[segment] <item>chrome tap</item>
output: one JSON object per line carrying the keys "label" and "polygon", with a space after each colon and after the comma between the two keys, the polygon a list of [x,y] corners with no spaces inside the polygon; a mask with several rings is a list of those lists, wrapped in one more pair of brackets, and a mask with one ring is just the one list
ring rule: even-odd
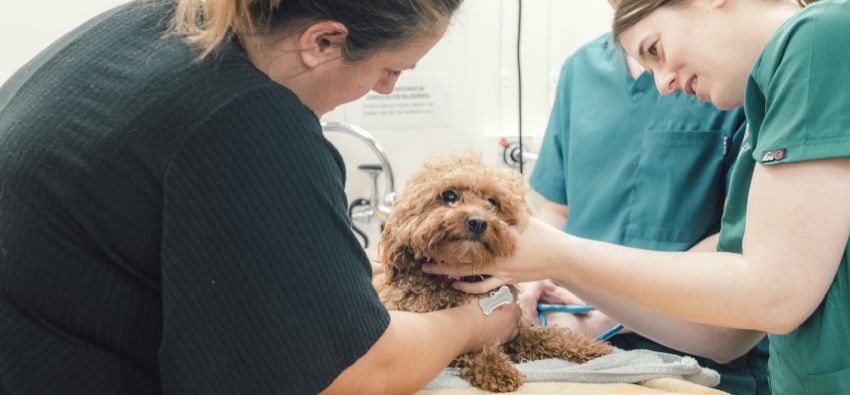
{"label": "chrome tap", "polygon": [[388,158],[383,148],[377,141],[372,134],[360,127],[346,123],[332,122],[323,122],[321,125],[324,132],[342,132],[353,136],[366,143],[379,159],[381,166],[380,170],[374,169],[385,173],[386,191],[383,196],[379,196],[377,188],[377,175],[375,174],[373,178],[373,195],[369,200],[370,204],[368,210],[355,213],[352,216],[352,220],[358,220],[369,223],[373,217],[381,222],[385,221],[397,197],[394,184],[394,174]]}
{"label": "chrome tap", "polygon": [[518,141],[511,141],[506,138],[502,138],[499,143],[502,148],[502,159],[505,164],[512,168],[519,169],[520,167],[520,161],[524,165],[530,162],[535,162],[538,158],[538,154],[529,151],[526,145],[520,146]]}

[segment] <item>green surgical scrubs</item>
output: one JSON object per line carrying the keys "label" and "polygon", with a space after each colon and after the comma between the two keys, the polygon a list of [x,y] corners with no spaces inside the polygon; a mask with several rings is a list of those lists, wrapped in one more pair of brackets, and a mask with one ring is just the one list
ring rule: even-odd
{"label": "green surgical scrubs", "polygon": [[[571,213],[563,231],[577,236],[640,248],[668,251],[684,251],[704,238],[718,232],[725,198],[728,171],[735,159],[744,127],[743,110],[720,112],[708,103],[702,103],[679,92],[665,98],[659,94],[649,72],[634,80],[628,71],[622,51],[617,48],[609,34],[605,34],[578,50],[563,66],[549,123],[531,179],[532,188],[550,201],[569,206]],[[766,382],[767,346],[762,344],[748,354],[728,364],[721,365],[699,357],[700,364],[718,370],[722,377],[720,388],[735,394],[769,393]],[[625,349],[647,349],[682,354],[636,334],[625,334],[612,337],[612,344]]]}
{"label": "green surgical scrubs", "polygon": [[[820,1],[805,8],[784,24],[770,39],[751,72],[745,98],[745,106],[749,127],[732,174],[727,209],[723,218],[719,250],[741,253],[750,181],[756,165],[771,166],[795,162],[850,156],[850,1]],[[770,383],[774,392],[781,394],[850,394],[850,270],[847,265],[850,251],[846,246],[837,273],[824,299],[810,317],[800,327],[785,335],[770,335]]]}

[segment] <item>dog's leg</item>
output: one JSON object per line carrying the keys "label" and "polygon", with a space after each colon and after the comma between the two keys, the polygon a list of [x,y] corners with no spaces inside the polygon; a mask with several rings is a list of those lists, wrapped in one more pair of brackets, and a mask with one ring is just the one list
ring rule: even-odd
{"label": "dog's leg", "polygon": [[614,350],[608,343],[595,340],[561,327],[547,327],[531,326],[524,322],[519,325],[519,334],[513,341],[505,346],[506,351],[515,362],[531,361],[549,358],[556,358],[581,363],[609,354]]}
{"label": "dog's leg", "polygon": [[492,392],[511,392],[516,390],[523,382],[525,378],[523,374],[518,371],[509,357],[505,354],[500,346],[485,346],[481,352],[462,355],[455,360],[453,365],[459,367],[461,377],[474,386]]}

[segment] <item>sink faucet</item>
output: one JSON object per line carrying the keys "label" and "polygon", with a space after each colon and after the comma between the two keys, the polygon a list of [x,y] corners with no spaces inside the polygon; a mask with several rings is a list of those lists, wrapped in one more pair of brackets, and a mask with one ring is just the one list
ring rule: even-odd
{"label": "sink faucet", "polygon": [[368,223],[373,217],[382,222],[385,220],[396,200],[396,195],[394,183],[394,174],[388,158],[383,148],[377,141],[372,134],[360,127],[346,123],[334,122],[321,122],[323,132],[342,132],[353,136],[366,143],[379,159],[381,166],[381,171],[385,172],[386,188],[386,192],[381,199],[376,187],[376,177],[372,178],[375,185],[373,189],[373,196],[369,199],[370,205],[368,210],[352,214],[352,220],[356,219]]}

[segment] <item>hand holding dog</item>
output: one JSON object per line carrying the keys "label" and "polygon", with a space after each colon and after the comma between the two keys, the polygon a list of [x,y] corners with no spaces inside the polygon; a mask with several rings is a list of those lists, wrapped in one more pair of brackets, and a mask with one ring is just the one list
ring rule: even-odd
{"label": "hand holding dog", "polygon": [[488,316],[483,313],[477,299],[472,302],[464,305],[458,308],[463,309],[465,317],[476,317],[474,320],[475,334],[472,340],[470,347],[466,352],[476,352],[489,345],[501,345],[511,341],[518,335],[518,325],[522,313],[520,307],[515,303],[503,305],[497,308]]}
{"label": "hand holding dog", "polygon": [[525,229],[521,231],[512,226],[511,231],[516,239],[516,249],[513,256],[495,259],[486,269],[486,273],[474,273],[463,265],[456,265],[429,263],[422,265],[422,270],[427,273],[461,277],[479,274],[485,274],[491,277],[479,282],[472,283],[461,281],[453,283],[454,288],[464,292],[480,294],[507,284],[562,277],[563,267],[559,268],[562,262],[552,262],[543,258],[543,252],[553,249],[568,248],[565,244],[568,240],[563,233],[537,218],[529,217]]}

